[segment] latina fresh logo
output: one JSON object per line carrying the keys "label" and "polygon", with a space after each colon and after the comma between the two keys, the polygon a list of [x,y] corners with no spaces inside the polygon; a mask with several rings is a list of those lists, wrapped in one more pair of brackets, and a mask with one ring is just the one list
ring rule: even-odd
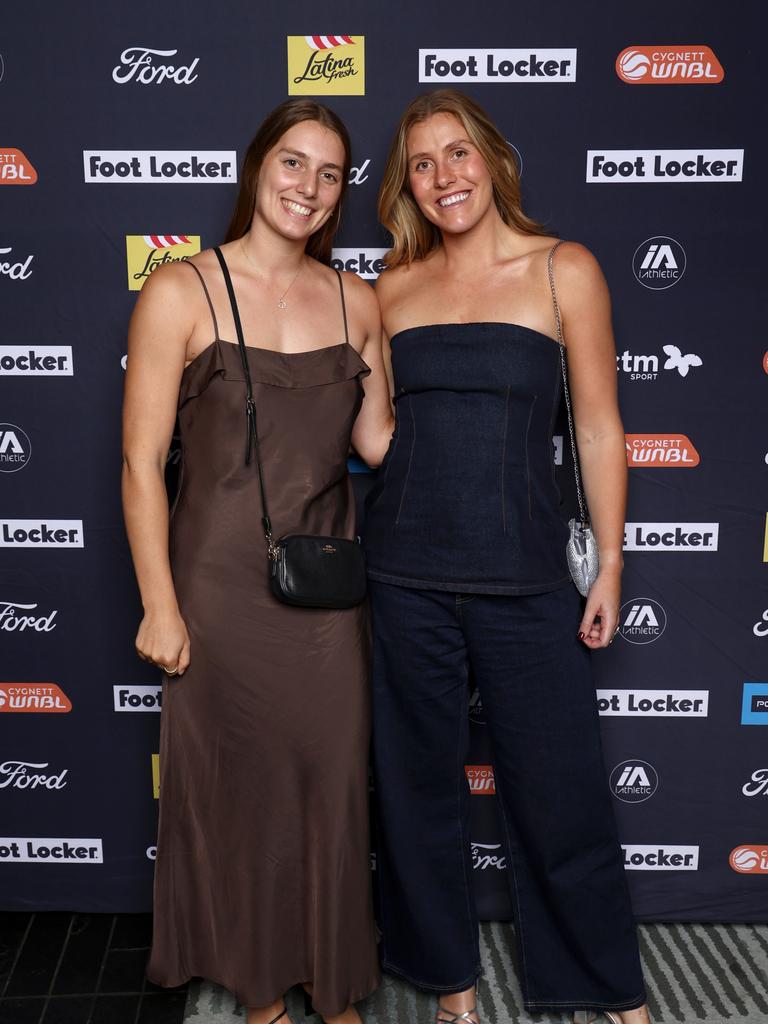
{"label": "latina fresh logo", "polygon": [[628,84],[654,85],[683,84],[717,84],[724,79],[724,70],[711,48],[703,45],[691,46],[646,45],[626,47],[616,58],[616,72],[618,77]]}
{"label": "latina fresh logo", "polygon": [[288,94],[293,95],[365,95],[365,36],[339,35],[287,36]]}
{"label": "latina fresh logo", "polygon": [[127,235],[126,240],[126,249],[129,290],[140,290],[150,274],[160,266],[167,263],[184,261],[201,251],[200,236],[196,235]]}

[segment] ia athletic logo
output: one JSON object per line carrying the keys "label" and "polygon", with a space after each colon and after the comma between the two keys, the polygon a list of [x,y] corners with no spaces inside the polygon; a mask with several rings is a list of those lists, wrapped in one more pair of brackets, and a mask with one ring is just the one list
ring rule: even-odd
{"label": "ia athletic logo", "polygon": [[613,795],[623,802],[634,803],[643,802],[653,796],[659,785],[658,773],[650,763],[635,759],[625,761],[613,768],[610,777],[610,787]]}
{"label": "ia athletic logo", "polygon": [[11,473],[16,472],[26,467],[31,457],[31,443],[29,438],[23,430],[15,424],[5,423],[0,423],[0,472]]}
{"label": "ia athletic logo", "polygon": [[687,265],[686,255],[682,245],[670,236],[653,236],[640,244],[633,255],[633,271],[637,281],[643,286],[652,290],[665,290],[675,285],[681,280]]}
{"label": "ia athletic logo", "polygon": [[667,617],[664,609],[658,602],[648,598],[637,598],[623,604],[620,611],[620,621],[619,632],[624,639],[633,644],[646,644],[656,641],[663,633],[667,624]]}

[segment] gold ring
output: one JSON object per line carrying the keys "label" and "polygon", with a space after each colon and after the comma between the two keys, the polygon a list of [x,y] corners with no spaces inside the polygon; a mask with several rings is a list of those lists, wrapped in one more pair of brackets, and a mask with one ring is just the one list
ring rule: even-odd
{"label": "gold ring", "polygon": [[169,676],[173,676],[178,674],[178,663],[177,666],[172,669],[164,669],[165,673]]}

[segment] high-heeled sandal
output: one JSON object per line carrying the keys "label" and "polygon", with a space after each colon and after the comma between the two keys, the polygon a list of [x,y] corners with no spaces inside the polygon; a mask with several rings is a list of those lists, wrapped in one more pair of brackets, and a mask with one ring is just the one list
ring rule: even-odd
{"label": "high-heeled sandal", "polygon": [[455,1014],[440,1005],[439,1000],[435,1024],[480,1024],[477,1006],[477,997],[479,986],[479,978],[475,983],[475,996],[476,1000],[475,1004],[471,1009],[460,1014]]}
{"label": "high-heeled sandal", "polygon": [[601,1011],[595,1010],[578,1010],[574,1012],[573,1024],[592,1024],[598,1020],[600,1016],[604,1016],[610,1024],[621,1024],[621,1019],[610,1011],[605,1010]]}

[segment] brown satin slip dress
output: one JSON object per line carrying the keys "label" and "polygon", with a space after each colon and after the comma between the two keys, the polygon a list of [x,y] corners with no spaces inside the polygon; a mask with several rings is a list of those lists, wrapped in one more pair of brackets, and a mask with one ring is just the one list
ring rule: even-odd
{"label": "brown satin slip dress", "polygon": [[[224,985],[247,1007],[270,1005],[298,982],[312,985],[314,1009],[326,1015],[337,1014],[378,987],[379,975],[371,901],[368,816],[369,642],[367,605],[345,610],[300,609],[280,603],[270,594],[256,464],[245,465],[245,382],[238,345],[221,339],[211,298],[198,268],[190,264],[202,282],[213,319],[215,340],[184,369],[180,391],[179,418],[182,443],[182,478],[170,528],[171,562],[177,598],[191,638],[191,665],[182,678],[164,678],[160,752],[160,816],[155,877],[154,937],[147,977],[162,986],[176,986],[197,975]],[[346,464],[351,430],[363,398],[361,379],[371,372],[346,337],[345,343],[293,354],[248,347],[267,493],[276,536],[293,533],[355,536],[355,508]],[[341,278],[340,320],[347,329]]]}

